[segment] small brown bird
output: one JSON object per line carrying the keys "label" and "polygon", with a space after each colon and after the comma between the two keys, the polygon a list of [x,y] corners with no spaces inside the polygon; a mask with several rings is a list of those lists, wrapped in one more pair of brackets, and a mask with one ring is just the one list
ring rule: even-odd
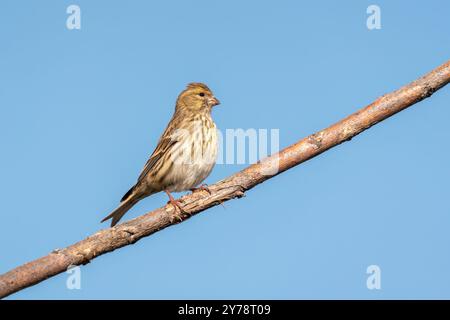
{"label": "small brown bird", "polygon": [[169,202],[174,206],[176,210],[181,208],[170,192],[193,190],[209,175],[216,162],[218,143],[216,126],[211,117],[211,108],[221,103],[207,86],[201,83],[189,83],[187,87],[178,97],[174,114],[163,134],[160,138],[156,148],[145,165],[135,185],[124,195],[118,208],[102,220],[102,222],[112,218],[111,226],[115,225],[130,208],[142,199],[158,192],[165,191],[169,197]]}

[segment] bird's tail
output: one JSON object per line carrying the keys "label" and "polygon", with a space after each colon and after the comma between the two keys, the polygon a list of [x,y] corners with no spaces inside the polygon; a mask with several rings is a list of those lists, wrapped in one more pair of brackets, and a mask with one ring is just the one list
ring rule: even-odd
{"label": "bird's tail", "polygon": [[133,207],[133,206],[140,200],[130,195],[124,200],[120,203],[119,207],[118,207],[101,221],[102,222],[103,222],[112,218],[111,224],[111,228],[112,227],[118,223],[119,221],[127,211]]}

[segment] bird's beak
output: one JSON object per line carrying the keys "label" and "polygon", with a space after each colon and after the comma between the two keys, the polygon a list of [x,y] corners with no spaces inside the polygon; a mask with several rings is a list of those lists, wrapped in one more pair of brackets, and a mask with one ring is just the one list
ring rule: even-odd
{"label": "bird's beak", "polygon": [[220,101],[215,97],[211,97],[208,101],[208,103],[211,107],[216,106],[220,104]]}

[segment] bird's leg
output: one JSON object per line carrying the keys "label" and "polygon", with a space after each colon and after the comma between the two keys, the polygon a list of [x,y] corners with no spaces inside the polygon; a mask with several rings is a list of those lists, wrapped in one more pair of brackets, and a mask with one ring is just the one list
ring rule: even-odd
{"label": "bird's leg", "polygon": [[[175,200],[174,198],[169,191],[165,190],[163,191],[168,195],[169,199],[168,203],[172,204],[174,208],[174,215],[181,221],[179,222],[183,221],[182,217],[180,213],[183,213],[188,214],[180,205],[179,201]],[[179,213],[178,214],[178,209],[181,212]]]}
{"label": "bird's leg", "polygon": [[193,192],[200,191],[198,190],[203,190],[209,193],[210,196],[212,193],[210,189],[209,189],[207,184],[202,184],[197,188],[191,188],[190,190]]}

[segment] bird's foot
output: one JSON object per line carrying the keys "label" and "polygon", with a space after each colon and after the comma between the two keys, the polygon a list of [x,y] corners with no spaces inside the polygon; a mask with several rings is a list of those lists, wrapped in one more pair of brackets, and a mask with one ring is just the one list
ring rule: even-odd
{"label": "bird's foot", "polygon": [[207,184],[203,184],[201,185],[197,188],[192,188],[190,189],[193,193],[197,191],[203,191],[201,190],[208,192],[210,196],[212,193],[210,189],[209,189]]}
{"label": "bird's foot", "polygon": [[[169,197],[169,202],[168,200],[167,204],[171,204],[174,208],[174,211],[173,218],[177,218],[181,223],[183,220],[183,214],[185,215],[189,215],[189,213],[187,212],[181,207],[180,202],[175,199],[174,198],[168,191],[164,190]],[[171,223],[173,223],[175,221],[171,219]]]}

